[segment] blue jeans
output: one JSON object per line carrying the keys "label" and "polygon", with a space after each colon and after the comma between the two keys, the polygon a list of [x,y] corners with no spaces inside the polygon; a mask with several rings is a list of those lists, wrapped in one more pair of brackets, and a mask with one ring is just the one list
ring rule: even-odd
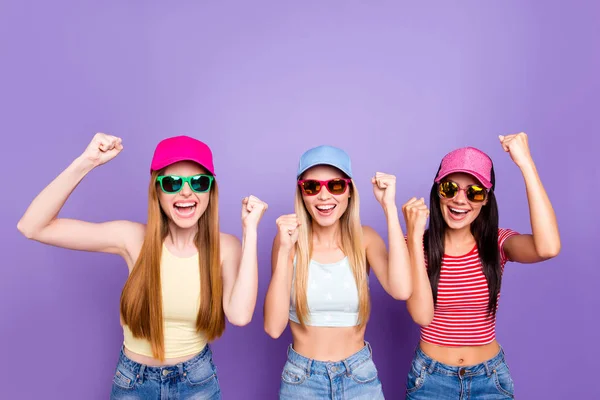
{"label": "blue jeans", "polygon": [[137,399],[152,400],[183,399],[206,400],[221,400],[221,393],[215,367],[212,360],[212,353],[208,344],[197,356],[185,362],[165,367],[153,367],[137,363],[126,356],[122,349],[113,380],[112,390],[110,400],[133,400]]}
{"label": "blue jeans", "polygon": [[305,357],[294,351],[291,345],[289,346],[287,361],[283,370],[279,395],[279,399],[319,399],[342,400],[350,399],[378,400],[383,399],[382,386],[378,376],[378,372],[372,358],[372,350],[369,343],[365,341],[365,346],[359,351],[346,359],[336,362],[326,362],[313,360]]}
{"label": "blue jeans", "polygon": [[492,359],[476,365],[465,367],[450,366],[433,360],[417,347],[407,379],[406,388],[407,400],[435,399],[440,400],[495,400],[514,399],[514,386],[509,369],[505,361],[503,349]]}

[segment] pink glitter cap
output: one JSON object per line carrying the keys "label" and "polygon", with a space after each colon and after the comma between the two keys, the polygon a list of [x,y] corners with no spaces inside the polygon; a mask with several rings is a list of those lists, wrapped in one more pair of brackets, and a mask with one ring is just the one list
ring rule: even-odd
{"label": "pink glitter cap", "polygon": [[473,147],[465,147],[453,151],[447,154],[442,160],[440,170],[435,180],[437,184],[445,177],[453,173],[466,173],[471,175],[478,179],[485,188],[488,189],[492,188],[491,177],[492,160],[487,154]]}

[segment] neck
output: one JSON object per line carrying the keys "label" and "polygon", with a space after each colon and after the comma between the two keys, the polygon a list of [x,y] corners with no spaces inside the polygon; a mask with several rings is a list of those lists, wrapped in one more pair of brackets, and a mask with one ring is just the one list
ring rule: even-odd
{"label": "neck", "polygon": [[451,229],[447,228],[445,231],[445,237],[444,239],[446,248],[459,248],[465,245],[465,244],[469,244],[475,241],[473,234],[471,233],[470,226],[467,226],[461,229]]}
{"label": "neck", "polygon": [[166,238],[165,237],[165,242],[168,242],[174,249],[182,251],[194,247],[195,249],[195,239],[198,229],[197,225],[191,228],[181,228],[171,221],[169,223],[169,232]]}
{"label": "neck", "polygon": [[313,221],[312,224],[312,239],[314,244],[320,247],[335,249],[339,247],[340,243],[340,222],[338,221],[333,225],[325,227],[322,226]]}

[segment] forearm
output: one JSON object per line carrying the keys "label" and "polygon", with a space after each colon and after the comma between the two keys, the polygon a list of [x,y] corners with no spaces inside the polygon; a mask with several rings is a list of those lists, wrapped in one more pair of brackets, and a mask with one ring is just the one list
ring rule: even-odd
{"label": "forearm", "polygon": [[251,321],[254,311],[256,303],[258,287],[258,267],[257,244],[257,233],[256,228],[244,229],[242,236],[242,252],[237,276],[233,286],[227,309],[228,313],[228,319],[235,322],[239,325],[245,325]]}
{"label": "forearm", "polygon": [[434,314],[434,308],[432,291],[425,264],[425,260],[423,248],[422,237],[408,237],[409,251],[411,263],[411,268],[413,283],[413,289],[412,294],[407,301],[407,307],[411,316],[416,323],[422,326],[427,326],[433,318]]}
{"label": "forearm", "polygon": [[289,266],[288,268],[290,250],[280,248],[277,255],[276,264],[266,296],[264,310],[264,327],[266,332],[271,336],[275,338],[279,337],[284,330],[289,320],[289,311],[291,291],[290,278],[288,275]]}
{"label": "forearm", "polygon": [[19,231],[29,238],[34,238],[40,231],[51,223],[56,217],[73,191],[81,181],[94,167],[92,163],[80,157],[72,162],[67,168],[36,196],[18,223],[18,227]]}
{"label": "forearm", "polygon": [[387,221],[389,249],[388,262],[387,282],[388,290],[393,297],[400,300],[405,300],[410,297],[413,289],[412,285],[410,265],[410,258],[398,217],[398,212],[396,206],[384,207]]}
{"label": "forearm", "polygon": [[532,161],[520,168],[524,177],[529,207],[531,225],[534,243],[536,251],[540,257],[547,258],[555,256],[559,253],[561,245],[560,240],[556,217],[551,203],[541,181],[534,163]]}

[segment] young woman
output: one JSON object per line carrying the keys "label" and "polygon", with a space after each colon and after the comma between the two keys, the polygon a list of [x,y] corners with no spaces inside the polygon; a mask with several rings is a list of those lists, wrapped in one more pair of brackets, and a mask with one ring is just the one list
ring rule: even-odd
{"label": "young woman", "polygon": [[257,296],[257,225],[267,207],[265,203],[252,196],[242,200],[243,247],[237,237],[219,232],[218,211],[218,193],[211,150],[206,144],[186,136],[168,138],[159,143],[152,158],[149,191],[148,220],[146,225],[127,221],[93,223],[57,217],[58,213],[73,190],[90,171],[116,157],[123,148],[121,138],[98,133],[83,153],[35,198],[18,224],[18,228],[26,237],[43,243],[70,249],[118,254],[124,258],[129,269],[129,276],[122,293],[120,306],[124,340],[113,382],[111,399],[169,399],[174,398],[221,399],[220,389],[208,343],[221,336],[225,327],[225,317],[234,325],[244,326],[251,320]]}
{"label": "young woman", "polygon": [[277,221],[278,233],[274,240],[272,254],[272,276],[265,302],[265,330],[272,338],[279,338],[290,320],[293,343],[288,349],[287,360],[283,370],[279,396],[283,399],[383,399],[382,388],[369,344],[364,341],[365,328],[370,314],[368,278],[370,266],[387,293],[397,299],[407,299],[411,293],[410,260],[399,221],[395,198],[395,176],[379,173],[372,179],[374,194],[386,213],[390,248],[388,253],[384,241],[373,229],[361,225],[359,214],[359,193],[352,179],[350,159],[343,150],[329,146],[320,146],[303,153],[299,164],[295,202],[295,214],[281,216]]}
{"label": "young woman", "polygon": [[520,169],[524,178],[529,204],[532,234],[519,234],[511,229],[498,229],[498,209],[494,194],[495,178],[492,161],[485,153],[470,147],[455,150],[443,158],[430,194],[430,223],[427,232],[425,228],[428,211],[423,200],[411,199],[403,208],[407,226],[407,238],[413,267],[414,291],[407,303],[408,309],[414,321],[422,326],[420,344],[417,348],[407,380],[407,399],[514,399],[513,382],[501,347],[495,339],[495,319],[505,262],[534,263],[554,257],[559,253],[561,245],[555,214],[541,182],[530,154],[526,134],[519,134],[499,137],[503,147]]}

